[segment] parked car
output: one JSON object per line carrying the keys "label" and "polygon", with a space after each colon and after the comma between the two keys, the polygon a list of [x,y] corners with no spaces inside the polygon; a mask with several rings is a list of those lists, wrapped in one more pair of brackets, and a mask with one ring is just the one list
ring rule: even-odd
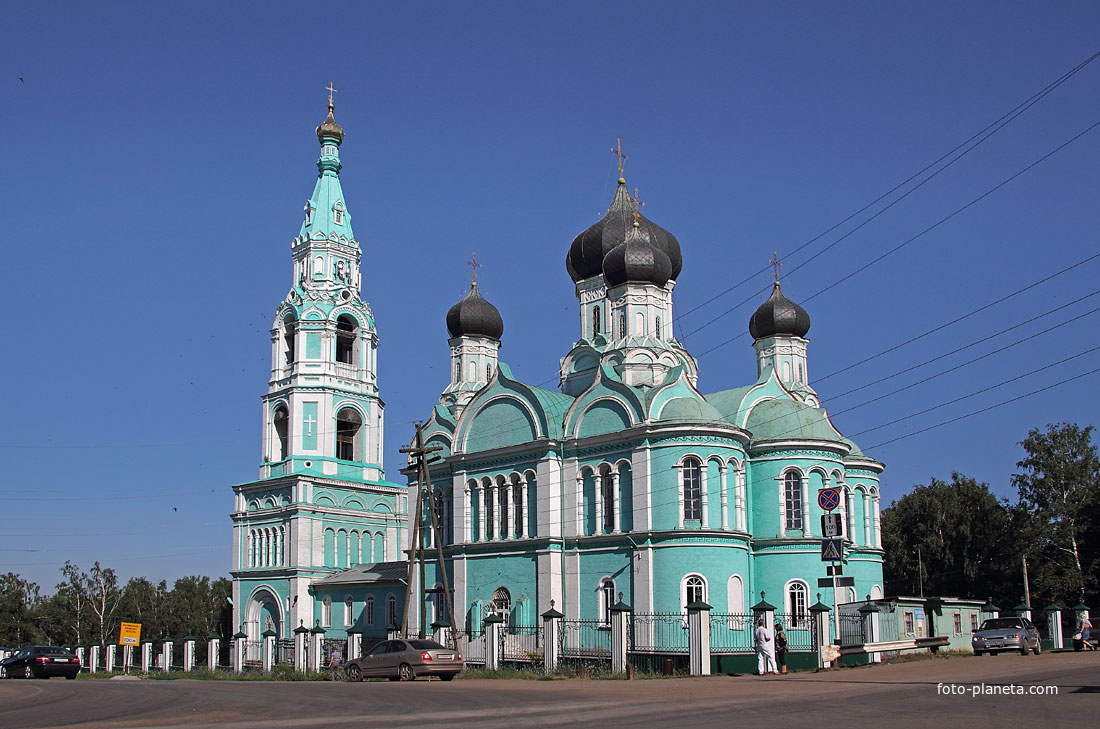
{"label": "parked car", "polygon": [[75,679],[81,668],[80,662],[76,655],[67,649],[56,646],[33,646],[25,648],[0,662],[0,678],[22,677],[27,678],[49,678],[55,676],[63,676],[67,679]]}
{"label": "parked car", "polygon": [[1026,656],[1030,649],[1037,655],[1041,653],[1041,640],[1038,630],[1032,622],[1019,616],[986,619],[972,637],[972,647],[975,655],[979,656],[987,652],[991,654],[1006,650],[1015,650]]}
{"label": "parked car", "polygon": [[407,639],[384,640],[370,649],[364,656],[348,661],[344,670],[349,681],[357,682],[366,677],[386,677],[391,680],[410,681],[419,676],[438,676],[441,680],[449,681],[462,670],[462,657],[460,653],[431,640]]}

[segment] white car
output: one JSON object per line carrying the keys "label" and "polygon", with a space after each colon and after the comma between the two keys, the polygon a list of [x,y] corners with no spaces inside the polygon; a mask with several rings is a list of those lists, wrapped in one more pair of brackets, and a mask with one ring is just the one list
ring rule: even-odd
{"label": "white car", "polygon": [[975,655],[979,656],[985,653],[993,654],[999,651],[1011,650],[1026,655],[1030,649],[1037,655],[1041,653],[1041,638],[1035,625],[1025,618],[1016,617],[986,619],[972,637],[972,647]]}

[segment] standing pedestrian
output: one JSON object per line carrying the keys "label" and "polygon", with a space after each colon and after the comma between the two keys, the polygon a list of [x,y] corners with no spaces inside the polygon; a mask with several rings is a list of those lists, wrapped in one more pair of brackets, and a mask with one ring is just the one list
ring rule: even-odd
{"label": "standing pedestrian", "polygon": [[781,674],[787,674],[786,658],[785,657],[788,650],[788,640],[781,623],[777,623],[774,640],[777,664]]}
{"label": "standing pedestrian", "polygon": [[755,644],[758,661],[758,675],[777,674],[775,659],[773,636],[766,626],[765,619],[761,617],[754,632]]}

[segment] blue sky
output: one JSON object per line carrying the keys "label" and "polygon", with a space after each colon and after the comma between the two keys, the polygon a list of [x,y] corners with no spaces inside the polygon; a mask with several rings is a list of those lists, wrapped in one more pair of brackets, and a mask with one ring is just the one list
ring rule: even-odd
{"label": "blue sky", "polygon": [[[756,374],[746,322],[768,286],[767,261],[775,249],[784,260],[784,290],[811,313],[810,377],[839,429],[885,463],[885,501],[957,469],[1007,495],[1027,429],[1058,421],[1095,422],[1099,373],[908,439],[870,447],[1100,367],[1100,350],[895,425],[857,434],[1095,347],[1100,295],[1071,303],[1099,289],[1100,257],[948,328],[945,323],[1100,252],[1100,129],[1092,130],[980,201],[856,275],[849,274],[974,200],[1100,121],[1100,61],[1090,64],[935,178],[802,268],[793,269],[910,188],[906,187],[793,255],[789,254],[972,136],[1095,53],[1100,9],[1092,2],[1014,3],[552,3],[353,3],[338,7],[281,3],[79,4],[6,2],[0,85],[0,190],[7,208],[6,299],[13,308],[4,338],[0,566],[53,588],[65,559],[158,579],[229,572],[231,484],[255,478],[260,456],[260,400],[269,372],[269,327],[292,276],[289,245],[312,187],[328,82],[336,86],[336,117],[345,129],[342,182],[363,250],[364,294],[378,318],[388,477],[399,480],[400,448],[446,386],[449,362],[443,315],[468,287],[467,259],[477,250],[483,294],[503,312],[503,358],[523,380],[554,386],[557,363],[578,336],[576,302],[563,259],[573,237],[603,214],[615,185],[611,146],[622,137],[629,185],[639,187],[647,216],[680,238],[685,264],[676,289],[677,335],[700,360],[703,393],[749,384]],[[1069,307],[905,374],[893,374],[1069,303]],[[1025,342],[903,392],[883,395],[1023,338]],[[930,329],[934,334],[866,363],[870,356]]]}

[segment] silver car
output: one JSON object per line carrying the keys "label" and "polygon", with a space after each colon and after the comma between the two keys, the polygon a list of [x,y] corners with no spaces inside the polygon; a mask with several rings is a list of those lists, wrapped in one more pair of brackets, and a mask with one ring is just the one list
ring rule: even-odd
{"label": "silver car", "polygon": [[1002,617],[985,620],[972,637],[972,647],[975,655],[979,656],[986,652],[993,654],[999,651],[1014,650],[1026,656],[1030,649],[1038,656],[1041,652],[1041,640],[1038,630],[1032,622],[1022,617]]}
{"label": "silver car", "polygon": [[431,640],[415,639],[396,639],[384,641],[371,648],[364,656],[348,662],[344,670],[348,680],[355,682],[360,681],[365,677],[385,677],[392,680],[409,681],[419,676],[438,676],[441,680],[448,681],[462,671],[462,657],[460,653]]}

